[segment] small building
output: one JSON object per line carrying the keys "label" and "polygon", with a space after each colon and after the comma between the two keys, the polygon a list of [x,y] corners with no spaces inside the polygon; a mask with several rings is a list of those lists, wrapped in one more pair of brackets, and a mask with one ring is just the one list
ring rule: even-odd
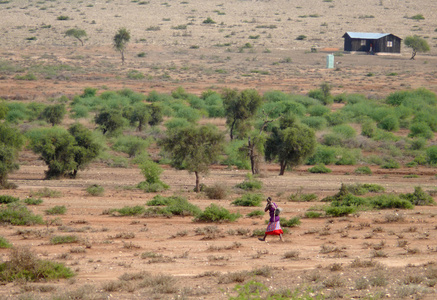
{"label": "small building", "polygon": [[344,51],[351,51],[349,52],[358,51],[365,52],[373,54],[374,53],[400,53],[401,49],[401,43],[402,39],[392,34],[388,33],[375,33],[353,32],[347,32],[343,35],[344,41]]}

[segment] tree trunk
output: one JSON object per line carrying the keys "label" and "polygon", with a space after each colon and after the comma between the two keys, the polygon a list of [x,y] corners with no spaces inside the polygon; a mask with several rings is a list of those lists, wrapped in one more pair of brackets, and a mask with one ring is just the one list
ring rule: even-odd
{"label": "tree trunk", "polygon": [[122,65],[124,65],[125,58],[124,57],[124,53],[122,50],[121,53]]}
{"label": "tree trunk", "polygon": [[417,53],[418,52],[414,51],[412,53],[412,57],[409,59],[414,60]]}
{"label": "tree trunk", "polygon": [[231,125],[230,130],[230,139],[232,142],[233,138],[233,132],[236,121],[237,120],[234,120]]}
{"label": "tree trunk", "polygon": [[196,177],[196,192],[199,193],[200,191],[200,181],[198,172],[196,172],[198,171],[194,172]]}
{"label": "tree trunk", "polygon": [[280,176],[284,175],[287,163],[285,162],[287,161],[281,161],[280,164],[280,172],[279,174]]}
{"label": "tree trunk", "polygon": [[142,127],[143,127],[142,121],[139,121],[138,129],[140,133],[142,131]]}

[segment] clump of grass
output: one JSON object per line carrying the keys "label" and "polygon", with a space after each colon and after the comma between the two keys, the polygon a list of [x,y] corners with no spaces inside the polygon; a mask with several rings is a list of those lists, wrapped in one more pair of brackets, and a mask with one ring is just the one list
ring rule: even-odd
{"label": "clump of grass", "polygon": [[101,186],[97,184],[95,184],[88,186],[86,189],[86,191],[89,195],[94,196],[102,196],[104,193],[104,188]]}
{"label": "clump of grass", "polygon": [[78,242],[79,239],[78,238],[76,235],[66,235],[64,236],[55,236],[50,239],[50,243],[55,245],[57,244],[74,243]]}
{"label": "clump of grass", "polygon": [[165,207],[160,207],[149,209],[145,212],[151,214],[171,216],[175,215],[184,216],[196,216],[202,212],[199,207],[188,202],[186,198],[178,196],[165,197],[158,195],[151,200],[146,203],[149,206],[163,206]]}
{"label": "clump of grass", "polygon": [[27,198],[23,200],[26,205],[39,205],[43,203],[43,200],[39,198],[35,199],[37,198]]}
{"label": "clump of grass", "polygon": [[281,226],[286,227],[295,227],[300,225],[301,223],[300,218],[298,217],[293,217],[288,220],[284,218],[281,218],[280,221]]}
{"label": "clump of grass", "polygon": [[318,164],[313,167],[308,169],[309,172],[312,173],[331,173],[332,171],[332,170],[328,168],[322,163],[320,164]]}
{"label": "clump of grass", "polygon": [[144,214],[146,210],[143,206],[136,206],[130,207],[132,206],[125,206],[125,207],[118,209],[110,209],[103,212],[103,214],[109,214],[116,215],[117,212],[120,216],[132,216]]}
{"label": "clump of grass", "polygon": [[0,248],[11,248],[12,246],[7,239],[1,236],[0,237]]}
{"label": "clump of grass", "polygon": [[296,202],[306,202],[317,201],[318,199],[317,195],[315,194],[308,194],[302,193],[302,187],[295,193],[291,194],[288,198],[289,201]]}
{"label": "clump of grass", "polygon": [[66,213],[67,209],[65,206],[55,206],[46,210],[45,211],[46,214],[49,215],[62,215]]}
{"label": "clump of grass", "polygon": [[0,195],[0,203],[2,204],[6,204],[18,201],[20,200],[19,198],[7,195]]}
{"label": "clump of grass", "polygon": [[261,206],[261,203],[263,199],[263,195],[261,194],[244,194],[243,196],[230,203],[237,206]]}
{"label": "clump of grass", "polygon": [[231,222],[235,221],[242,216],[238,213],[230,213],[226,208],[218,206],[214,204],[211,204],[202,212],[195,217],[194,221],[199,222]]}
{"label": "clump of grass", "polygon": [[27,225],[44,224],[43,218],[39,215],[35,215],[30,211],[29,211],[27,207],[16,202],[0,207],[0,223],[8,223],[12,225]]}
{"label": "clump of grass", "polygon": [[285,253],[284,254],[284,258],[286,259],[290,259],[295,260],[299,259],[299,255],[300,255],[299,251],[295,250],[291,250],[293,251],[289,251]]}
{"label": "clump of grass", "polygon": [[18,280],[34,281],[47,280],[53,280],[63,278],[69,278],[75,275],[73,272],[62,264],[46,260],[39,260],[33,252],[28,248],[23,248],[20,247],[16,248],[11,248],[10,260],[0,264],[0,281],[5,282],[12,282]]}
{"label": "clump of grass", "polygon": [[243,182],[236,185],[236,187],[244,190],[248,190],[250,191],[257,190],[261,189],[263,184],[262,183],[260,180],[254,179],[252,174],[249,174],[245,177],[247,177]]}
{"label": "clump of grass", "polygon": [[264,212],[260,210],[255,210],[253,211],[252,211],[246,215],[246,216],[250,218],[263,216],[264,214]]}
{"label": "clump of grass", "polygon": [[354,173],[360,175],[371,175],[372,173],[371,169],[367,166],[361,166],[363,167],[359,167],[354,170]]}
{"label": "clump of grass", "polygon": [[322,215],[322,213],[313,211],[309,211],[305,212],[305,217],[308,218],[320,218]]}
{"label": "clump of grass", "polygon": [[55,198],[62,197],[62,192],[50,189],[46,187],[47,188],[44,188],[34,192],[32,191],[30,194],[31,197],[38,197]]}

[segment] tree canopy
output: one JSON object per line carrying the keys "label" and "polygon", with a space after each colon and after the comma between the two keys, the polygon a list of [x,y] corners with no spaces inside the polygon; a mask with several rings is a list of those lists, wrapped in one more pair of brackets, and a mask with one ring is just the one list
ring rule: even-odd
{"label": "tree canopy", "polygon": [[412,56],[410,59],[414,60],[417,53],[418,52],[426,52],[430,51],[430,48],[426,40],[416,35],[412,36],[407,36],[404,41],[404,43],[407,47],[412,48]]}
{"label": "tree canopy", "polygon": [[41,117],[53,126],[58,125],[61,123],[66,113],[66,109],[64,104],[56,104],[58,105],[47,106],[43,111],[41,115]]}
{"label": "tree canopy", "polygon": [[223,98],[223,105],[225,110],[226,118],[226,123],[230,129],[230,137],[232,141],[236,132],[239,138],[244,138],[247,134],[251,127],[247,122],[252,118],[253,118],[256,112],[262,103],[262,98],[256,90],[246,90],[239,92],[235,90],[225,89],[222,96]]}
{"label": "tree canopy", "polygon": [[265,152],[266,160],[271,161],[276,158],[280,164],[280,171],[279,175],[283,175],[287,167],[295,167],[303,163],[306,158],[314,153],[316,145],[317,144],[314,131],[307,126],[299,123],[290,118],[286,118],[280,121],[280,126],[273,128],[271,136],[267,139]]}
{"label": "tree canopy", "polygon": [[223,150],[224,142],[224,135],[215,126],[211,125],[198,126],[192,125],[187,127],[177,128],[169,131],[166,138],[162,139],[160,143],[165,151],[169,153],[172,161],[172,165],[178,168],[188,170],[190,173],[194,171],[196,178],[196,192],[200,191],[199,173],[208,173],[210,165],[217,161],[219,156]]}
{"label": "tree canopy", "polygon": [[86,31],[82,29],[73,28],[71,29],[70,29],[65,32],[65,36],[72,37],[73,37],[80,41],[82,46],[84,45],[83,39],[81,39],[87,36],[87,35]]}

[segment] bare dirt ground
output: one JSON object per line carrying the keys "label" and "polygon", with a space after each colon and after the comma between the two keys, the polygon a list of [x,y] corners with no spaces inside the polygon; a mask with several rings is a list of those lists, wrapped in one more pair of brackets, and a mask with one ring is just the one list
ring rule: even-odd
{"label": "bare dirt ground", "polygon": [[[219,90],[224,87],[243,89],[254,88],[262,92],[274,90],[303,94],[325,82],[332,84],[334,93],[362,93],[370,97],[381,98],[396,90],[423,87],[437,93],[436,2],[427,0],[405,1],[386,0],[226,1],[147,2],[131,1],[17,1],[0,1],[0,98],[19,101],[43,101],[63,95],[71,97],[89,86],[101,90],[127,88],[144,93],[154,90],[167,93],[179,86],[191,93],[199,94],[207,89]],[[107,209],[144,204],[155,195],[128,189],[144,179],[137,168],[110,168],[95,163],[75,180],[44,180],[44,165],[31,154],[22,152],[20,170],[10,177],[19,189],[2,192],[23,198],[45,187],[62,192],[61,197],[43,198],[44,204],[30,208],[45,218],[51,226],[2,226],[0,233],[16,246],[28,246],[41,258],[63,262],[77,273],[74,279],[39,284],[9,283],[0,286],[1,299],[51,299],[56,295],[63,299],[227,299],[238,281],[229,279],[240,272],[269,267],[273,269],[271,275],[253,277],[274,291],[286,289],[305,291],[310,287],[330,298],[401,298],[406,297],[435,299],[435,275],[430,274],[436,267],[436,207],[417,207],[413,210],[368,211],[346,218],[303,219],[300,226],[290,229],[283,244],[273,237],[264,244],[252,235],[253,230],[265,229],[265,218],[242,218],[234,223],[208,224],[196,223],[189,217],[158,218],[120,217],[101,214]],[[355,167],[332,167],[333,173],[326,175],[309,174],[304,167],[279,177],[277,166],[269,165],[264,167],[262,194],[271,196],[284,210],[284,217],[302,216],[309,207],[324,204],[319,202],[299,203],[286,201],[289,195],[299,191],[316,194],[319,199],[336,193],[342,183],[378,183],[394,194],[412,192],[417,185],[428,191],[435,191],[435,168],[384,170],[372,166],[373,176],[353,176]],[[416,33],[427,38],[432,50],[410,61],[410,50],[403,47],[401,55],[377,56],[341,53],[345,31],[389,32],[402,37]],[[254,209],[237,207],[230,204],[240,194],[233,187],[244,180],[247,171],[216,168],[201,181],[208,185],[220,182],[232,191],[226,200],[214,201],[233,212],[239,212],[244,216]],[[167,168],[161,178],[172,187],[162,195],[182,195],[203,209],[211,203],[204,194],[193,194],[194,176]],[[166,289],[142,287],[139,280],[120,285],[119,275],[141,271],[168,275],[177,282]],[[111,39],[119,27],[127,27],[133,36],[126,50],[126,64],[121,66],[119,54],[112,49]],[[88,34],[85,45],[64,36],[64,31],[72,27],[84,28]],[[50,236],[76,234],[81,242],[73,244],[49,245]],[[56,205],[66,205],[67,214],[47,217],[43,211]],[[102,197],[90,197],[85,190],[92,183],[106,188]],[[195,233],[207,226],[216,226],[217,234],[209,239]],[[350,264],[357,258],[372,262],[373,268],[354,267]],[[336,52],[334,69],[325,69],[326,54]],[[140,72],[146,77],[137,80],[127,77],[132,69]],[[16,75],[35,74],[38,80],[18,80]],[[370,285],[371,279],[386,278],[387,285]],[[405,217],[400,222],[390,223],[385,220],[394,215]],[[364,289],[357,288],[357,282],[362,279],[370,282]],[[0,249],[2,260],[8,260],[9,250]],[[422,13],[424,20],[416,21],[409,17]],[[203,24],[206,17],[211,17],[216,24]],[[298,35],[307,35],[305,40],[295,40]],[[61,15],[68,16],[69,20],[56,20]],[[415,173],[419,178],[404,178]],[[314,45],[318,53],[309,52]],[[155,253],[156,257],[148,257],[147,253]],[[187,29],[175,29],[184,24]]]}

